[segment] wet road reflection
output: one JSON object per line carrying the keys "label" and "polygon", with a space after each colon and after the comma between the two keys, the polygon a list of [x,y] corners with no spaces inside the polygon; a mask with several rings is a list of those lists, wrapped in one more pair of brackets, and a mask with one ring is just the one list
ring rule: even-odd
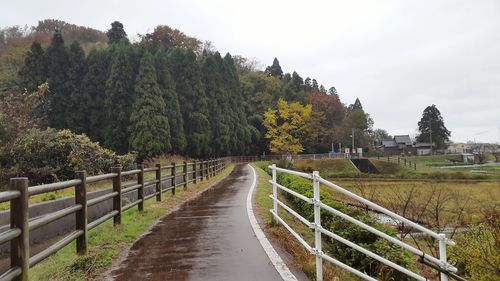
{"label": "wet road reflection", "polygon": [[210,189],[204,192],[200,197],[185,204],[178,210],[165,217],[146,235],[134,244],[125,260],[115,269],[111,273],[111,280],[273,280],[282,280],[279,276],[256,238],[248,220],[245,205],[246,196],[252,181],[252,175],[249,166],[240,165],[225,179]]}

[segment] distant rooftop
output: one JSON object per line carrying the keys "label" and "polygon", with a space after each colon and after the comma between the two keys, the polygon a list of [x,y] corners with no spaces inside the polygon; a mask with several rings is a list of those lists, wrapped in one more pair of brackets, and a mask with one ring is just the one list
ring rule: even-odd
{"label": "distant rooftop", "polygon": [[395,136],[394,137],[394,141],[398,144],[412,145],[412,141],[409,135],[397,135]]}

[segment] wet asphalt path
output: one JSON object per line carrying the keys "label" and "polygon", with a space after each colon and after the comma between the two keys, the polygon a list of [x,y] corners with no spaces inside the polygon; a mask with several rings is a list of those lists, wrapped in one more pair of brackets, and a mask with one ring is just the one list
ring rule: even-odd
{"label": "wet asphalt path", "polygon": [[162,219],[152,230],[133,245],[127,257],[110,274],[110,280],[215,280],[219,281],[228,280],[282,280],[257,239],[250,225],[246,210],[246,197],[252,183],[253,176],[250,168],[246,165],[238,165],[228,177],[203,193],[200,197],[185,204],[177,211],[170,214]]}

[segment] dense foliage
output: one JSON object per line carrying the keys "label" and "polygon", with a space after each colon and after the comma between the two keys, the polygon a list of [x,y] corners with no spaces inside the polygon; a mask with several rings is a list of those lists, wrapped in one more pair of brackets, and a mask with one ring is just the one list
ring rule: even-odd
{"label": "dense foliage", "polygon": [[135,156],[131,155],[119,156],[107,149],[104,149],[84,135],[77,135],[67,130],[58,131],[54,129],[48,129],[44,130],[36,129],[30,129],[20,134],[17,139],[8,146],[4,146],[0,148],[0,178],[6,179],[11,177],[22,176],[29,177],[32,183],[43,183],[70,179],[74,178],[75,171],[80,170],[86,170],[88,174],[96,174],[110,171],[111,167],[118,165],[122,165],[125,169],[131,169],[135,161]]}
{"label": "dense foliage", "polygon": [[271,152],[281,154],[291,153],[296,154],[301,152],[304,150],[300,139],[303,135],[305,131],[306,125],[310,117],[312,109],[311,105],[303,106],[299,102],[288,103],[282,99],[279,99],[277,109],[269,109],[265,112],[263,124],[267,131],[265,137],[271,141],[269,147]]}
{"label": "dense foliage", "polygon": [[[367,148],[371,146],[370,136],[372,121],[364,111],[358,99],[354,105],[346,106],[341,102],[336,89],[331,86],[329,91],[315,79],[308,78],[304,79],[296,72],[284,73],[277,58],[263,71],[257,70],[257,62],[238,56],[220,55],[209,42],[204,44],[199,40],[167,26],[157,26],[153,32],[140,36],[140,41],[132,44],[128,39],[123,24],[115,20],[107,32],[97,33],[58,21],[48,20],[40,23],[33,32],[46,34],[48,29],[55,28],[51,39],[40,42],[32,38],[31,48],[27,50],[17,74],[16,83],[28,91],[36,90],[41,83],[47,82],[49,87],[45,100],[44,117],[39,122],[45,127],[70,130],[76,133],[84,133],[107,148],[120,153],[136,151],[140,157],[151,157],[161,154],[172,153],[197,157],[212,157],[232,155],[293,152],[328,152],[333,142],[349,146],[351,133],[355,130],[357,146]],[[290,105],[290,109],[301,108],[307,109],[299,124],[282,114],[276,121],[282,130],[273,133],[269,126],[265,126],[265,112],[279,107],[283,103]],[[90,42],[102,42],[102,35],[107,35],[107,47],[87,51],[81,46]],[[64,39],[69,35],[71,44]],[[83,36],[81,40],[74,34]]]}
{"label": "dense foliage", "polygon": [[421,119],[418,123],[418,128],[419,134],[417,137],[417,141],[422,142],[432,143],[436,148],[441,149],[446,148],[446,142],[448,142],[451,135],[451,132],[445,127],[443,118],[440,112],[434,104],[425,108]]}
{"label": "dense foliage", "polygon": [[450,249],[450,259],[458,265],[460,276],[468,276],[470,280],[485,281],[496,281],[500,280],[500,211],[497,209],[492,209],[485,212],[484,217],[484,222],[478,225],[471,226],[468,231],[458,234],[454,239],[458,245]]}

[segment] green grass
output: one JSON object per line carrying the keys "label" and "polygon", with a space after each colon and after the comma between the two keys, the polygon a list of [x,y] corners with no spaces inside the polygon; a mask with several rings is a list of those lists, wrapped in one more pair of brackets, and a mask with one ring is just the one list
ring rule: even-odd
{"label": "green grass", "polygon": [[355,177],[359,176],[359,172],[349,159],[322,159],[320,160],[295,160],[293,164],[295,169],[301,170],[306,172],[319,171],[326,175],[330,177]]}
{"label": "green grass", "polygon": [[164,193],[164,197],[162,202],[156,202],[154,198],[145,201],[144,212],[140,213],[135,207],[122,214],[122,224],[114,227],[111,219],[89,232],[88,243],[88,254],[84,256],[78,256],[75,249],[76,247],[74,242],[65,247],[55,254],[29,270],[30,280],[51,280],[55,281],[70,280],[93,280],[98,279],[101,274],[106,271],[115,259],[125,250],[157,220],[170,212],[185,201],[195,197],[210,184],[227,176],[235,166],[231,164],[220,174],[212,178],[208,181],[203,181],[196,185],[190,184],[185,192],[182,188],[178,189],[175,196],[172,196],[170,192]]}

